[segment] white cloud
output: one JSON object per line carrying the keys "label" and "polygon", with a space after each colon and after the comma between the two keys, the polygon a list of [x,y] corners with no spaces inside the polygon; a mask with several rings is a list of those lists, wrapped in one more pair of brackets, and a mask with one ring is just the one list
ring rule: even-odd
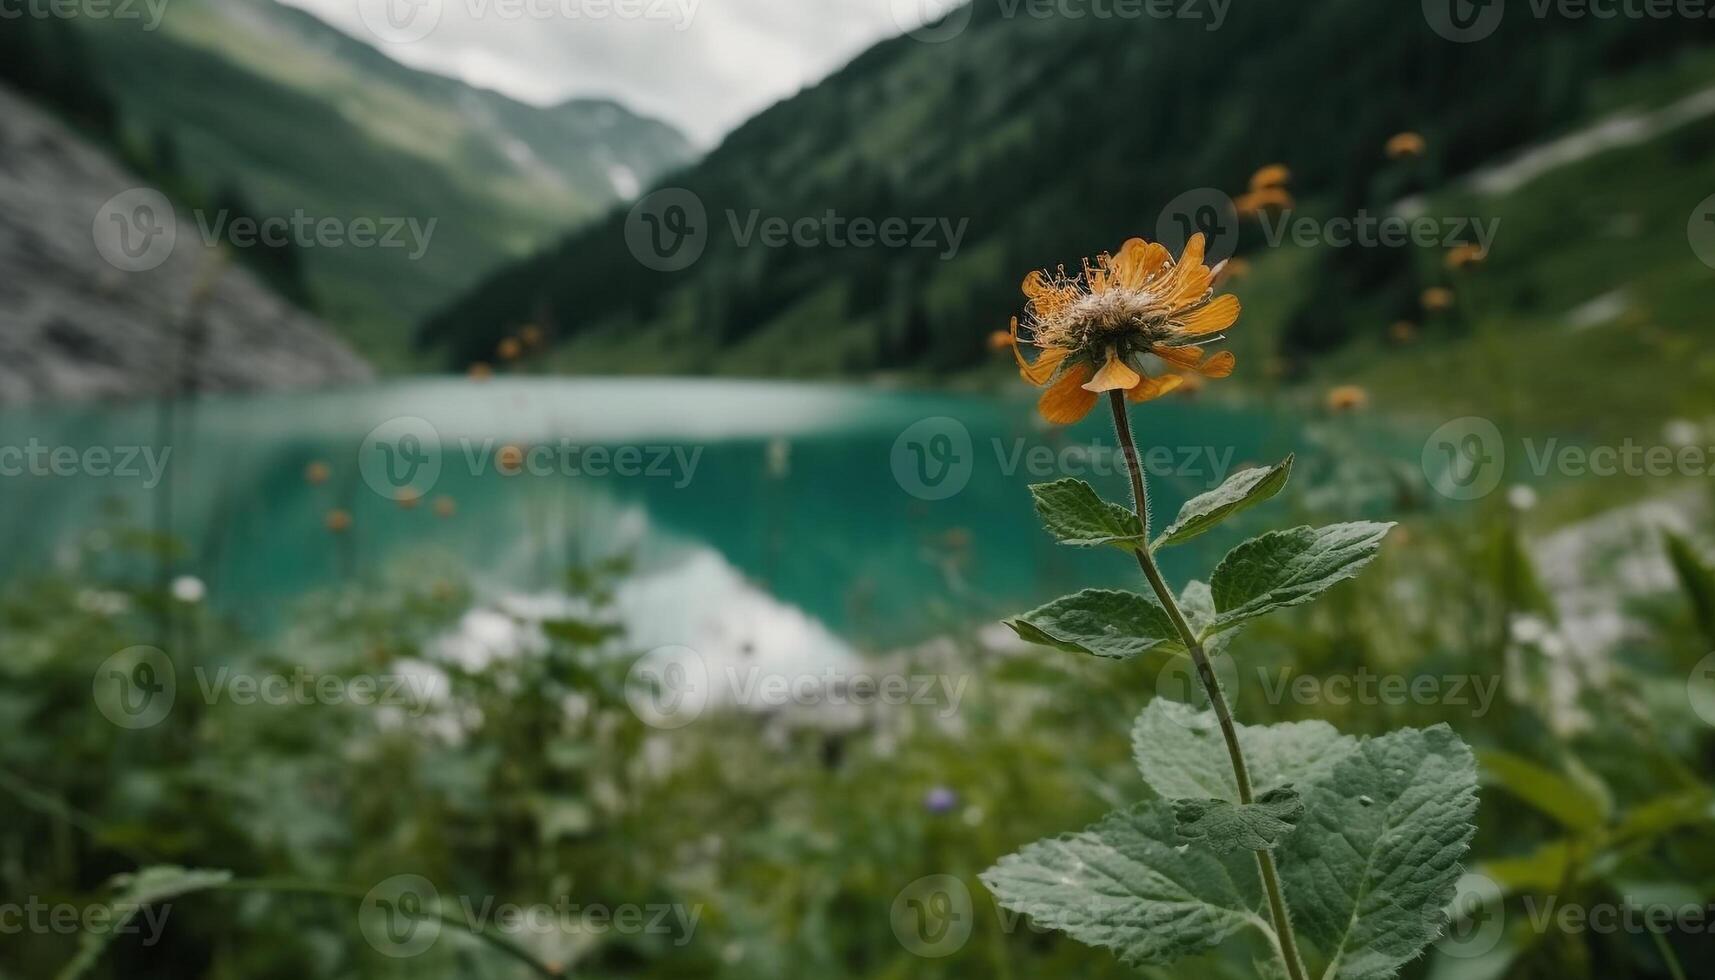
{"label": "white cloud", "polygon": [[[539,105],[581,96],[614,97],[635,110],[669,120],[706,147],[754,113],[822,78],[878,40],[901,32],[895,9],[912,13],[924,0],[282,0],[305,9],[409,65],[454,76]],[[430,26],[425,37],[401,41]]]}

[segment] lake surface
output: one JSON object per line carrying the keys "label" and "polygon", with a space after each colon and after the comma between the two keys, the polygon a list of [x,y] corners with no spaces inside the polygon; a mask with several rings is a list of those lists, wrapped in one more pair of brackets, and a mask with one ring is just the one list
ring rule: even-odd
{"label": "lake surface", "polygon": [[[1014,398],[943,395],[825,385],[704,380],[514,378],[409,380],[351,390],[197,399],[164,414],[156,405],[13,409],[0,416],[0,445],[24,451],[1,456],[0,575],[15,576],[63,561],[122,506],[131,524],[147,528],[164,519],[186,547],[177,571],[202,578],[214,607],[259,632],[276,627],[305,593],[337,585],[462,568],[485,594],[551,594],[569,560],[623,552],[635,555],[640,572],[621,600],[650,642],[683,642],[722,633],[725,642],[873,648],[911,642],[959,624],[993,620],[1080,586],[1134,584],[1136,569],[1119,551],[1086,552],[1057,546],[1036,524],[1026,485],[1073,475],[1119,500],[1127,493],[1104,414],[1068,430],[1040,425],[1027,391]],[[1187,497],[1217,484],[1230,471],[1304,450],[1301,421],[1278,412],[1172,399],[1136,412],[1161,527]],[[1169,572],[1180,578],[1208,567],[1238,529],[1168,555]],[[336,508],[350,514],[351,528],[336,536],[324,524]],[[325,464],[329,478],[316,485],[304,476],[313,463]]]}

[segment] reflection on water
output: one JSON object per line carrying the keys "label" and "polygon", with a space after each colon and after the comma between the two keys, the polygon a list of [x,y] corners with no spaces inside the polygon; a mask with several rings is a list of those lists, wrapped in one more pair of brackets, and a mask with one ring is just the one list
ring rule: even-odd
{"label": "reflection on water", "polygon": [[[723,381],[514,379],[489,381],[422,380],[325,393],[205,399],[163,413],[151,405],[10,410],[0,421],[0,446],[34,450],[21,475],[2,476],[0,572],[8,575],[56,561],[117,502],[144,528],[164,521],[186,545],[177,570],[203,578],[217,607],[256,628],[274,627],[302,593],[347,579],[370,580],[392,569],[461,568],[491,594],[552,591],[567,561],[625,550],[635,553],[641,572],[621,600],[649,643],[686,638],[815,654],[918,639],[951,624],[998,617],[1070,587],[1129,583],[1135,571],[1117,551],[1094,558],[1055,546],[1033,520],[1026,485],[1067,476],[1085,477],[1118,500],[1125,492],[1110,433],[1097,419],[1066,431],[1037,424],[1028,401],[885,391],[837,386]],[[1240,467],[1277,458],[1294,447],[1295,423],[1270,413],[1171,401],[1142,416],[1158,514],[1170,516],[1183,500]],[[1207,566],[1208,551],[1233,541],[1230,531],[1168,559],[1184,570]],[[350,514],[350,530],[334,535],[325,525],[332,510]],[[150,479],[145,449],[167,462],[161,480]]]}

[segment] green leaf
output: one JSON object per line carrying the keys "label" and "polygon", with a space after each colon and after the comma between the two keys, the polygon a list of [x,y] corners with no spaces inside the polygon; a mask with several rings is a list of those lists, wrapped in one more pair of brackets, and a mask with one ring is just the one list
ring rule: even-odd
{"label": "green leaf", "polygon": [[1036,510],[1044,525],[1062,544],[1081,547],[1115,544],[1129,549],[1143,540],[1144,533],[1137,515],[1125,507],[1103,500],[1089,484],[1075,479],[1064,479],[1053,483],[1033,485],[1029,488],[1035,502]]}
{"label": "green leaf", "polygon": [[1446,725],[1424,730],[1403,730],[1360,742],[1322,782],[1301,789],[1306,813],[1296,832],[1280,843],[1278,853],[1289,906],[1299,931],[1328,962],[1324,980],[1372,980],[1393,975],[1441,934],[1475,825],[1477,772],[1472,752]]}
{"label": "green leaf", "polygon": [[1698,626],[1711,641],[1715,643],[1715,571],[1708,566],[1691,543],[1681,536],[1670,531],[1665,533],[1668,555],[1682,588],[1689,600]]}
{"label": "green leaf", "polygon": [[[1156,698],[1140,713],[1133,730],[1134,756],[1146,782],[1157,795],[1167,799],[1190,798],[1214,798],[1238,803],[1237,786],[1224,740],[1213,712],[1168,699]],[[1245,755],[1254,790],[1263,794],[1286,785],[1301,787],[1326,779],[1343,759],[1357,749],[1357,739],[1342,734],[1324,721],[1304,721],[1262,726],[1236,725],[1237,738]]]}
{"label": "green leaf", "polygon": [[57,980],[76,980],[84,975],[97,963],[114,936],[128,932],[127,924],[148,905],[164,902],[188,893],[220,887],[232,879],[231,871],[188,869],[172,866],[153,866],[136,872],[114,876],[109,883],[117,891],[110,906],[110,917],[103,928],[80,933],[78,954],[56,975]]}
{"label": "green leaf", "polygon": [[[1179,599],[1181,610],[1195,634],[1203,637],[1215,622],[1217,615],[1210,586],[1204,582],[1193,580],[1186,585]],[[1204,650],[1211,659],[1222,653],[1236,634],[1236,630],[1206,636],[1203,642]]]}
{"label": "green leaf", "polygon": [[1496,785],[1571,830],[1589,832],[1603,828],[1611,814],[1611,802],[1588,790],[1572,779],[1519,756],[1499,751],[1485,751],[1479,758],[1485,783]]}
{"label": "green leaf", "polygon": [[1290,834],[1303,814],[1303,802],[1291,786],[1283,786],[1266,793],[1251,804],[1238,804],[1218,799],[1178,799],[1173,801],[1177,832],[1181,840],[1205,845],[1220,853],[1243,851],[1272,850],[1281,839]]}
{"label": "green leaf", "polygon": [[1184,504],[1175,520],[1151,545],[1152,550],[1183,543],[1204,533],[1232,515],[1275,496],[1287,485],[1295,456],[1289,455],[1283,462],[1271,467],[1247,469],[1231,476],[1214,490],[1198,495]]}
{"label": "green leaf", "polygon": [[1265,534],[1239,545],[1224,558],[1212,576],[1211,589],[1218,616],[1211,630],[1220,632],[1279,609],[1308,602],[1341,581],[1352,577],[1378,555],[1381,543],[1393,523],[1356,522],[1319,528],[1303,527]]}
{"label": "green leaf", "polygon": [[1088,945],[1114,949],[1126,965],[1165,964],[1212,947],[1251,925],[1272,936],[1272,929],[1260,911],[1263,902],[1253,859],[1249,854],[1219,855],[1207,850],[1184,847],[1177,841],[1171,805],[1153,800],[1113,814],[1083,832],[1035,843],[1004,859],[980,877],[1003,907],[1027,915],[1039,925],[1060,930]]}
{"label": "green leaf", "polygon": [[1087,590],[1056,600],[1005,623],[1025,641],[1069,651],[1122,660],[1156,649],[1183,650],[1183,645],[1165,609],[1153,599],[1134,593],[1110,590]]}

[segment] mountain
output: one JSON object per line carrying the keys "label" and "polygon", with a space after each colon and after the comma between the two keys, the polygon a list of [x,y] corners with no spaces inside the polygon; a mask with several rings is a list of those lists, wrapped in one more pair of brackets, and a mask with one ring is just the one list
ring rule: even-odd
{"label": "mountain", "polygon": [[367,354],[386,363],[404,359],[409,325],[499,264],[525,255],[692,157],[692,147],[678,130],[609,101],[580,100],[542,109],[449,78],[411,69],[302,11],[270,0],[174,0],[154,31],[137,19],[77,19],[93,80],[114,102],[120,148],[152,169],[174,173],[208,206],[192,215],[212,229],[221,201],[238,201],[257,217],[415,222],[422,233],[402,247],[321,247],[307,234],[297,249],[310,303]]}
{"label": "mountain", "polygon": [[[139,180],[94,143],[0,83],[0,267],[7,271],[0,279],[0,405],[51,399],[155,396],[177,378],[193,390],[220,391],[299,387],[368,380],[368,366],[325,329],[243,268],[209,269],[205,250],[173,247],[157,264],[143,251],[151,268],[125,269],[106,259],[90,227],[109,201],[138,186]],[[205,280],[207,296],[192,307],[191,297]]]}
{"label": "mountain", "polygon": [[[1380,210],[1587,117],[1600,80],[1715,39],[1715,21],[1539,18],[1515,10],[1487,39],[1463,45],[1437,35],[1417,4],[1330,0],[1315,4],[1232,4],[1219,24],[1210,4],[1172,5],[1195,19],[1037,17],[1013,0],[980,0],[927,32],[881,43],[823,82],[751,119],[698,163],[666,179],[680,207],[631,217],[621,209],[487,279],[423,323],[418,340],[456,366],[487,358],[498,340],[525,322],[540,323],[559,339],[556,364],[572,370],[806,375],[959,370],[990,357],[982,341],[1017,309],[1024,270],[1067,262],[1138,233],[1154,238],[1167,204],[1202,187],[1238,192],[1258,166],[1284,160],[1305,207],[1341,216]],[[1414,310],[1424,273],[1395,249],[1323,250],[1303,261],[1280,343],[1296,357],[1338,347],[1382,310]],[[675,228],[693,237],[702,254],[686,268],[652,269],[632,252]],[[840,244],[833,219],[905,222],[909,239],[884,248]],[[1381,147],[1402,129],[1422,131],[1428,154],[1405,163],[1388,160]],[[762,234],[770,219],[805,224],[806,246]]]}

